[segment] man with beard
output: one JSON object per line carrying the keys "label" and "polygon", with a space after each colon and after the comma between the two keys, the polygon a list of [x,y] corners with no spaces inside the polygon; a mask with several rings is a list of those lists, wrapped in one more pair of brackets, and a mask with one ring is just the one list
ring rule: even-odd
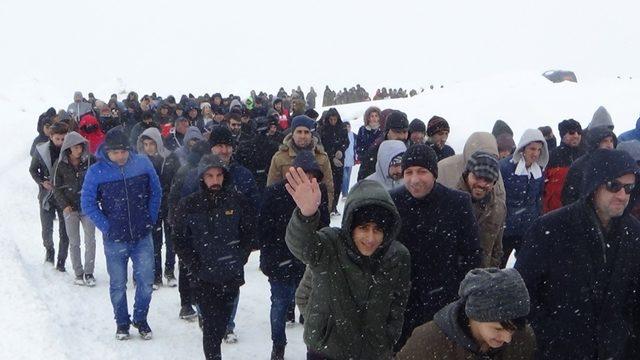
{"label": "man with beard", "polygon": [[494,155],[486,152],[476,151],[470,158],[458,184],[457,189],[471,195],[473,213],[478,224],[480,244],[482,251],[481,267],[500,267],[502,259],[502,240],[506,211],[505,202],[496,197],[493,191],[494,186],[498,179],[500,172],[499,162]]}
{"label": "man with beard", "polygon": [[187,267],[190,284],[195,287],[196,298],[202,317],[204,355],[208,359],[221,359],[220,346],[239,291],[239,287],[244,284],[244,267],[251,251],[254,235],[255,213],[243,195],[233,189],[230,179],[230,175],[224,162],[217,155],[207,154],[201,159],[197,169],[201,190],[181,200],[176,212],[175,241],[176,251]]}

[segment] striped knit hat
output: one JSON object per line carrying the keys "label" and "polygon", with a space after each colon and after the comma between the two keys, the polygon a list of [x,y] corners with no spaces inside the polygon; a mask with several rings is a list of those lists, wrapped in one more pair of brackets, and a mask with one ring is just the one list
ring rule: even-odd
{"label": "striped knit hat", "polygon": [[499,177],[499,165],[498,161],[494,155],[490,153],[482,151],[477,151],[472,154],[467,163],[466,168],[466,172],[472,172],[476,176],[486,179],[493,182],[497,181]]}

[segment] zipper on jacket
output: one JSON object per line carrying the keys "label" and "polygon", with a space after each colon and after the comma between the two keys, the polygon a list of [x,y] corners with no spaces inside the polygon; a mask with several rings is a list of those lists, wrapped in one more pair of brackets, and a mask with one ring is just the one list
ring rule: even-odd
{"label": "zipper on jacket", "polygon": [[129,198],[126,179],[124,172],[124,167],[120,167],[125,187],[125,194],[127,206],[127,211],[129,227],[129,230],[132,241],[135,240],[133,235],[131,217]]}

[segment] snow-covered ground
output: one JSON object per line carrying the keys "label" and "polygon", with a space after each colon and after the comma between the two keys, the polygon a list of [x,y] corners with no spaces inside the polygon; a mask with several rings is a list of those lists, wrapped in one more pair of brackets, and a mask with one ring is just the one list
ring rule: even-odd
{"label": "snow-covered ground", "polygon": [[[0,159],[0,219],[0,250],[4,283],[0,288],[2,327],[0,331],[0,359],[90,359],[151,358],[155,359],[198,358],[202,356],[200,331],[196,323],[188,323],[178,318],[179,300],[177,289],[164,287],[154,293],[148,318],[155,335],[152,341],[143,341],[136,337],[129,341],[119,342],[114,339],[115,326],[108,294],[108,282],[101,240],[98,244],[95,275],[99,284],[94,288],[73,286],[70,272],[62,274],[43,264],[44,251],[42,245],[36,197],[37,188],[28,174],[29,159],[28,150],[35,133],[37,115],[49,106],[65,107],[71,94],[58,94],[52,85],[31,79],[11,84],[8,90],[0,92],[0,116],[11,130],[5,133],[3,155]],[[413,98],[353,104],[338,107],[344,119],[352,121],[354,132],[361,126],[364,109],[373,104],[382,108],[392,107],[406,111],[410,119],[417,117],[426,120],[436,113],[448,119],[452,128],[450,142],[460,152],[467,136],[474,131],[490,131],[495,119],[500,118],[508,122],[516,132],[516,140],[525,128],[546,125],[556,126],[559,120],[572,116],[586,125],[597,106],[605,105],[611,113],[618,132],[633,127],[639,111],[635,100],[640,96],[640,87],[635,80],[611,78],[586,79],[579,83],[552,84],[535,72],[495,77],[475,82],[451,84]],[[267,279],[258,269],[258,253],[253,253],[246,267],[246,284],[241,289],[240,304],[236,321],[239,343],[222,346],[225,359],[268,358],[271,347],[269,320],[269,289]],[[301,324],[287,329],[288,340],[287,359],[299,359],[305,355]],[[96,91],[97,97],[105,97],[112,89],[107,88]],[[130,303],[133,298],[133,289],[128,290]],[[333,218],[333,225],[339,225],[340,218]]]}

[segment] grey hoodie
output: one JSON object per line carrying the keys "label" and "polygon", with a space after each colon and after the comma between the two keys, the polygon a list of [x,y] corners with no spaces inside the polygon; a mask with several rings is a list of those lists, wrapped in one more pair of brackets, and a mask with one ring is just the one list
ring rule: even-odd
{"label": "grey hoodie", "polygon": [[608,112],[605,107],[601,106],[595,111],[591,121],[586,129],[592,129],[596,127],[603,126],[611,127],[609,128],[613,130],[614,126],[611,116]]}
{"label": "grey hoodie", "polygon": [[187,130],[183,139],[183,146],[175,150],[175,154],[179,157],[180,165],[183,165],[187,163],[187,158],[190,151],[188,145],[189,141],[196,139],[201,140],[205,140],[204,136],[203,136],[201,131],[195,126],[189,126]]}
{"label": "grey hoodie", "polygon": [[541,131],[537,129],[527,129],[522,135],[515,151],[512,158],[512,162],[517,164],[522,157],[522,153],[525,147],[529,144],[533,142],[541,142],[543,145],[540,156],[537,162],[540,167],[544,169],[548,163],[549,159],[549,152],[547,147],[547,143]]}
{"label": "grey hoodie", "polygon": [[137,150],[139,154],[145,154],[144,149],[143,141],[143,137],[148,137],[155,141],[157,147],[157,151],[160,156],[165,159],[171,154],[171,151],[165,148],[160,132],[157,128],[152,127],[145,130],[138,136],[137,143]]}
{"label": "grey hoodie", "polygon": [[78,133],[73,130],[65,135],[64,141],[61,147],[60,154],[58,160],[55,164],[53,171],[53,177],[54,181],[52,185],[57,186],[55,182],[56,175],[60,162],[68,163],[68,157],[66,153],[66,150],[76,145],[81,144],[85,144],[82,156],[81,157],[83,160],[89,158],[89,151],[88,153],[89,144],[88,140]]}
{"label": "grey hoodie", "polygon": [[395,140],[384,140],[381,144],[378,151],[376,167],[376,171],[365,179],[373,180],[379,183],[387,190],[391,190],[399,186],[403,185],[403,180],[401,179],[397,181],[389,177],[389,166],[394,157],[405,152],[406,150],[406,146],[403,141]]}

